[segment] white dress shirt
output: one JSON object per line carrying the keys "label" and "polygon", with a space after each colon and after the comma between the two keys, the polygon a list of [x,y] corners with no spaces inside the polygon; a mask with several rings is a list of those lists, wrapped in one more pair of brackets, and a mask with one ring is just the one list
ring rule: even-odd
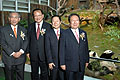
{"label": "white dress shirt", "polygon": [[71,27],[71,29],[75,37],[76,35],[75,30],[77,33],[79,38],[79,29],[78,28],[76,29],[72,29]]}
{"label": "white dress shirt", "polygon": [[[39,28],[40,26],[40,30],[41,30],[43,22],[43,19],[40,23]],[[35,24],[36,28],[36,32],[37,34],[38,24],[38,23]]]}
{"label": "white dress shirt", "polygon": [[60,28],[56,29],[54,28],[55,33],[57,36],[57,30],[59,30],[58,34],[60,34]]}

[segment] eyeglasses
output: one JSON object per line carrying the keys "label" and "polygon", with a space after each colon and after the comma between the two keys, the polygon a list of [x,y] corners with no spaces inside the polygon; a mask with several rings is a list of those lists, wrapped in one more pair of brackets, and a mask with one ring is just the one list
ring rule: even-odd
{"label": "eyeglasses", "polygon": [[20,17],[16,17],[10,16],[10,18],[18,19]]}
{"label": "eyeglasses", "polygon": [[74,20],[72,20],[69,22],[74,23],[79,23],[81,21],[77,20],[72,21]]}
{"label": "eyeglasses", "polygon": [[35,15],[34,18],[42,17],[42,15]]}

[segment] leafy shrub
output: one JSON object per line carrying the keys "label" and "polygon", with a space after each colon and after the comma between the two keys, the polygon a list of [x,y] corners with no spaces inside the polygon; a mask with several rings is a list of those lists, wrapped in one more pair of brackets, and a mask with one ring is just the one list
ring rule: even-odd
{"label": "leafy shrub", "polygon": [[111,38],[111,40],[115,40],[120,39],[120,31],[117,26],[117,24],[113,24],[115,25],[110,25],[109,24],[108,29],[109,30],[104,33],[106,36],[110,36]]}
{"label": "leafy shrub", "polygon": [[19,23],[20,25],[25,27],[26,29],[28,26],[28,21],[26,20],[21,20]]}

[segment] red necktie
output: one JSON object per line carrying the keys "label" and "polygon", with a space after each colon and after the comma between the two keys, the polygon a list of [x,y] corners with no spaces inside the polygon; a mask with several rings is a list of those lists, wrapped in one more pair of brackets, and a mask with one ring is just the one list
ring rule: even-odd
{"label": "red necktie", "polygon": [[37,33],[37,41],[39,38],[40,32],[40,28],[39,25],[41,24],[38,24]]}
{"label": "red necktie", "polygon": [[57,35],[56,33],[57,36],[58,41],[59,39],[59,30],[57,30]]}
{"label": "red necktie", "polygon": [[75,29],[75,36],[79,44],[79,37],[77,31]]}
{"label": "red necktie", "polygon": [[16,28],[14,26],[14,34],[17,39],[17,37]]}

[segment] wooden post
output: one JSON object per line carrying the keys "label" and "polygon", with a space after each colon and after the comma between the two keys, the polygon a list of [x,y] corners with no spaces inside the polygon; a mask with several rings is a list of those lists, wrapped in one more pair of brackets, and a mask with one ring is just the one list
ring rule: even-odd
{"label": "wooden post", "polygon": [[2,11],[2,23],[3,27],[5,23],[4,16],[4,11]]}

